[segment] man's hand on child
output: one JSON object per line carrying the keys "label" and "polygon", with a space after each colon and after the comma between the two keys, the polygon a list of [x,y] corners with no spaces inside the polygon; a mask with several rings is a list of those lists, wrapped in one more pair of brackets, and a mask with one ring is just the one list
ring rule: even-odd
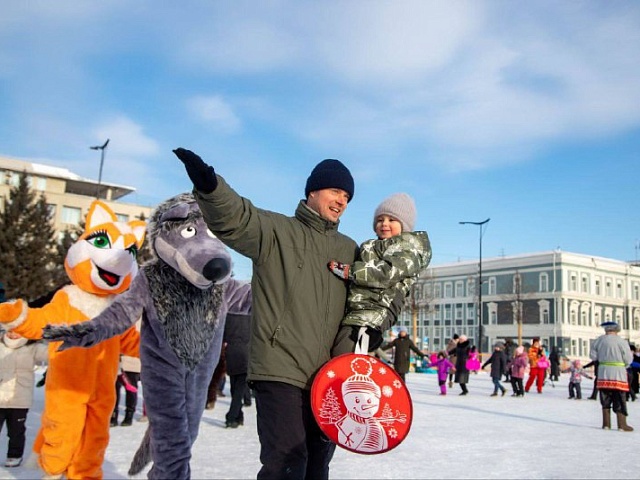
{"label": "man's hand on child", "polygon": [[334,260],[332,260],[328,263],[328,267],[332,273],[344,280],[351,280],[350,273],[350,265],[341,263]]}

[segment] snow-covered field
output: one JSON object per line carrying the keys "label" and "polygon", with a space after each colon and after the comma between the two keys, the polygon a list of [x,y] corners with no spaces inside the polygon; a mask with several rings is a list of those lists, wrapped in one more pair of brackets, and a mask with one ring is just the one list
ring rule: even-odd
{"label": "snow-covered field", "polygon": [[[483,372],[471,377],[469,396],[460,397],[456,384],[447,396],[440,396],[435,375],[414,373],[407,374],[407,382],[414,403],[414,419],[408,437],[396,448],[381,455],[360,455],[338,448],[331,466],[331,477],[337,479],[497,478],[502,479],[640,479],[640,466],[637,455],[640,431],[640,401],[629,404],[629,424],[637,427],[637,432],[601,431],[601,414],[599,402],[588,400],[592,387],[592,380],[583,381],[583,401],[567,400],[567,374],[553,388],[548,382],[542,394],[531,393],[523,398],[510,397],[510,389],[505,397],[490,397],[493,388],[489,375]],[[198,440],[194,446],[191,466],[193,479],[254,479],[259,469],[259,445],[255,424],[255,407],[245,407],[245,425],[237,429],[224,429],[224,419],[229,403],[229,396],[219,399],[214,409],[205,411]],[[126,479],[129,463],[143,436],[147,424],[135,421],[131,427],[115,427],[111,429],[111,440],[104,463],[105,479]],[[39,425],[43,389],[36,389],[34,405],[28,417],[28,450]],[[30,479],[39,477],[39,472],[23,466],[9,469],[0,466],[0,479]],[[0,437],[0,459],[4,460],[6,449],[6,427]]]}

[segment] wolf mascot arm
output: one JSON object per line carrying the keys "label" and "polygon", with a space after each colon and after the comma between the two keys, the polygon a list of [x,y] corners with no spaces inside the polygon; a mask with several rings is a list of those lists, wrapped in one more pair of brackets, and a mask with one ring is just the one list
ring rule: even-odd
{"label": "wolf mascot arm", "polygon": [[89,347],[125,332],[132,327],[142,314],[143,306],[138,300],[146,289],[145,275],[139,274],[134,279],[129,290],[119,296],[110,306],[97,316],[90,320],[70,325],[46,325],[42,330],[42,338],[51,341],[63,341],[57,351],[62,351],[72,347]]}

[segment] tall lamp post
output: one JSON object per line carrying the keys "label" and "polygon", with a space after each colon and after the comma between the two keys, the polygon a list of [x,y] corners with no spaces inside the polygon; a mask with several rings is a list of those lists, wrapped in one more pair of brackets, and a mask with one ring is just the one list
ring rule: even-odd
{"label": "tall lamp post", "polygon": [[105,152],[105,150],[109,142],[108,138],[105,143],[103,145],[99,146],[95,146],[89,147],[90,149],[95,150],[100,150],[101,152],[101,158],[99,172],[98,183],[96,193],[96,198],[100,198],[100,192],[101,180],[103,168]]}
{"label": "tall lamp post", "polygon": [[464,225],[474,225],[479,226],[479,268],[478,291],[478,317],[479,321],[478,336],[478,352],[481,356],[482,349],[483,327],[483,316],[482,293],[482,248],[483,226],[489,222],[491,218],[488,218],[482,222],[460,221],[459,224]]}

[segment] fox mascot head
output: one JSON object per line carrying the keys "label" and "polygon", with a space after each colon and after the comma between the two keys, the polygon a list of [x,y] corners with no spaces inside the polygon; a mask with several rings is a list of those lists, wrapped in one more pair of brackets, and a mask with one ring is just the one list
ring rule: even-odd
{"label": "fox mascot head", "polygon": [[108,205],[99,200],[95,200],[91,205],[87,215],[85,231],[69,249],[65,259],[65,269],[71,281],[84,291],[102,296],[121,293],[128,289],[138,270],[137,257],[138,251],[141,247],[144,240],[146,225],[144,221],[136,220],[121,223]]}

